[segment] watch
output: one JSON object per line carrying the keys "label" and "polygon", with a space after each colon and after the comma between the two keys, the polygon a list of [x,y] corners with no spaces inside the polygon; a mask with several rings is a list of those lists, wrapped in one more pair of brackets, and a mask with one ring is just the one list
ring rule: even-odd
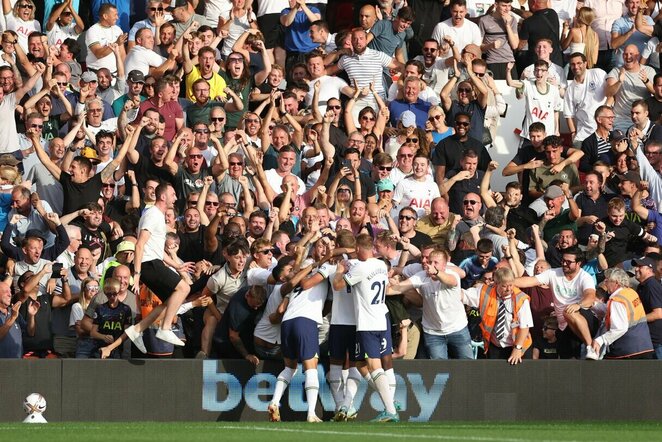
{"label": "watch", "polygon": [[517,345],[514,347],[518,350],[523,350],[523,346],[519,345]]}

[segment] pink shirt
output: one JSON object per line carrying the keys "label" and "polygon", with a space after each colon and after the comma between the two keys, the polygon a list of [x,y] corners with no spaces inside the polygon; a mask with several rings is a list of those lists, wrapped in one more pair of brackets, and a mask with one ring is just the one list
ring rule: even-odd
{"label": "pink shirt", "polygon": [[594,12],[595,16],[591,26],[598,36],[599,40],[599,50],[611,49],[611,30],[613,22],[622,16],[626,11],[624,5],[624,0],[585,0],[584,6],[592,8]]}

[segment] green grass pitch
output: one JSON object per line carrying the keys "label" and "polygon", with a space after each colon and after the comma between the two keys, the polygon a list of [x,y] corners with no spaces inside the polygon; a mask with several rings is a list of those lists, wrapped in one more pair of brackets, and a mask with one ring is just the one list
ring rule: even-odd
{"label": "green grass pitch", "polygon": [[202,423],[189,422],[173,423],[147,422],[121,423],[99,422],[77,423],[24,424],[0,423],[0,440],[6,441],[89,442],[110,440],[115,441],[262,441],[277,442],[358,441],[458,441],[481,442],[562,441],[662,441],[662,423],[652,422],[591,422],[499,423],[473,422],[450,423],[446,422],[383,424],[357,423],[330,423],[313,424],[290,422],[286,423],[232,422]]}

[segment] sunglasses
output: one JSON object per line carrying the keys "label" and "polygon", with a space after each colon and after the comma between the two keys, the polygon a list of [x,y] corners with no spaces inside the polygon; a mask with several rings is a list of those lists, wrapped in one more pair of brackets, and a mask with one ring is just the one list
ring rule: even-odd
{"label": "sunglasses", "polygon": [[412,158],[415,156],[412,154],[401,154],[397,156],[400,158]]}
{"label": "sunglasses", "polygon": [[332,106],[327,106],[328,108],[333,110],[337,110],[341,109],[341,106],[339,105],[336,105]]}
{"label": "sunglasses", "polygon": [[36,128],[41,129],[43,128],[43,125],[33,124],[32,123],[30,127],[32,128]]}
{"label": "sunglasses", "polygon": [[426,52],[434,52],[438,50],[435,48],[423,48],[423,51]]}
{"label": "sunglasses", "polygon": [[225,121],[225,117],[212,117],[209,119],[213,122],[221,122]]}
{"label": "sunglasses", "polygon": [[350,192],[350,189],[346,188],[340,188],[336,191],[339,193],[344,192]]}
{"label": "sunglasses", "polygon": [[365,115],[361,117],[362,120],[369,121],[375,121],[375,118],[371,116]]}
{"label": "sunglasses", "polygon": [[266,255],[273,254],[273,249],[267,249],[265,250],[260,250],[255,253]]}
{"label": "sunglasses", "polygon": [[160,7],[154,7],[150,8],[150,11],[154,12],[158,11],[159,12],[163,12],[164,10],[164,8]]}
{"label": "sunglasses", "polygon": [[243,62],[243,59],[237,58],[228,58],[227,61],[227,63],[239,62]]}
{"label": "sunglasses", "polygon": [[417,218],[413,216],[401,215],[399,217],[400,220],[406,220],[410,221],[412,220],[416,220]]}
{"label": "sunglasses", "polygon": [[439,121],[443,118],[442,117],[441,115],[434,115],[436,116],[431,116],[427,119],[432,122],[434,120]]}
{"label": "sunglasses", "polygon": [[[260,120],[256,119],[246,119],[245,122],[248,123],[260,123]],[[219,120],[222,121],[224,120]]]}
{"label": "sunglasses", "polygon": [[391,171],[393,168],[393,166],[380,166],[377,168],[381,171]]}
{"label": "sunglasses", "polygon": [[458,88],[458,93],[471,93],[472,91],[472,89],[470,88]]}
{"label": "sunglasses", "polygon": [[464,127],[468,127],[470,126],[470,122],[463,121],[459,121],[455,123],[457,127],[458,126]]}
{"label": "sunglasses", "polygon": [[471,206],[478,204],[478,201],[474,200],[464,200],[463,203],[465,205],[473,205]]}
{"label": "sunglasses", "polygon": [[475,71],[475,75],[479,77],[480,78],[484,77],[486,73],[476,73]]}
{"label": "sunglasses", "polygon": [[22,8],[33,9],[33,5],[29,4],[22,4],[17,7]]}
{"label": "sunglasses", "polygon": [[229,162],[229,165],[232,166],[243,166],[243,162]]}
{"label": "sunglasses", "polygon": [[572,264],[576,263],[578,261],[574,261],[563,259],[561,260],[561,264],[569,265]]}
{"label": "sunglasses", "polygon": [[215,206],[213,207],[219,206],[219,202],[210,201],[206,201],[205,204],[205,206]]}
{"label": "sunglasses", "polygon": [[187,156],[189,157],[187,158],[196,159],[200,159],[204,156],[201,154],[191,154]]}
{"label": "sunglasses", "polygon": [[99,291],[100,287],[99,286],[95,286],[89,285],[86,288],[87,290],[92,291]]}
{"label": "sunglasses", "polygon": [[102,186],[103,187],[115,188],[117,186],[113,183],[103,183]]}
{"label": "sunglasses", "polygon": [[196,133],[199,134],[205,134],[211,132],[207,129],[197,129],[193,131]]}
{"label": "sunglasses", "polygon": [[197,204],[198,200],[189,200],[187,203],[190,205],[192,205]]}
{"label": "sunglasses", "polygon": [[419,139],[417,138],[406,138],[406,142],[409,143],[418,143]]}
{"label": "sunglasses", "polygon": [[57,85],[60,86],[66,86],[69,84],[66,82],[57,82]]}

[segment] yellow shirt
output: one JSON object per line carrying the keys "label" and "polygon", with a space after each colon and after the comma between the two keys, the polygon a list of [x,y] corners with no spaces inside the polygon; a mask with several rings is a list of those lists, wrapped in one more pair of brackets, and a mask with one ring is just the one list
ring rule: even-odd
{"label": "yellow shirt", "polygon": [[420,232],[430,236],[434,244],[440,244],[448,247],[448,238],[456,215],[451,213],[445,223],[441,225],[437,225],[433,224],[430,215],[428,215],[418,220],[415,229]]}
{"label": "yellow shirt", "polygon": [[[227,98],[224,90],[227,86],[226,82],[221,76],[214,72],[212,75],[211,79],[206,80],[210,86],[210,100],[214,100],[218,97]],[[186,76],[186,94],[189,100],[196,102],[192,92],[192,84],[200,78],[202,78],[199,71],[198,66],[194,66],[192,71]]]}

